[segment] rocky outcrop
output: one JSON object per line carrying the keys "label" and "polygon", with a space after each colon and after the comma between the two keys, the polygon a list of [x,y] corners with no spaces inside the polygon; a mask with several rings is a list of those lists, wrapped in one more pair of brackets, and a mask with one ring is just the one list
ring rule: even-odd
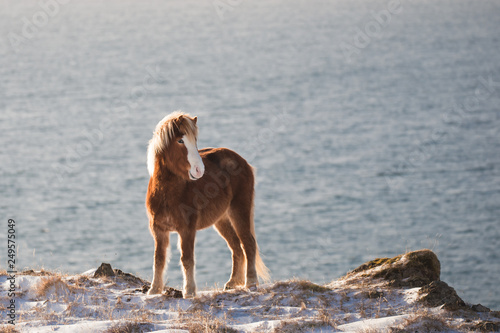
{"label": "rocky outcrop", "polygon": [[432,282],[440,279],[440,263],[436,255],[431,250],[420,250],[400,255],[392,258],[379,258],[368,262],[360,266],[347,274],[344,279],[362,278],[379,279],[385,280],[391,287],[421,287],[427,285]]}
{"label": "rocky outcrop", "polygon": [[[378,258],[365,263],[340,278],[348,283],[355,283],[363,285],[383,284],[388,287],[399,288],[409,288],[420,287],[419,296],[419,302],[428,307],[442,307],[447,310],[452,311],[463,310],[475,313],[494,313],[489,309],[480,304],[474,305],[467,305],[458,295],[454,288],[440,280],[440,263],[436,255],[430,250],[425,249],[404,254],[391,258]],[[374,296],[378,295],[375,291]]]}

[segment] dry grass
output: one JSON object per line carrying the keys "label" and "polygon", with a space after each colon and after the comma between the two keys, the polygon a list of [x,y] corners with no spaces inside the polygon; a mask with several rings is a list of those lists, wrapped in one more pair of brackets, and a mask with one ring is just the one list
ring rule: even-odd
{"label": "dry grass", "polygon": [[335,312],[333,309],[329,309],[324,308],[320,309],[319,309],[317,314],[314,319],[316,321],[323,324],[331,327],[336,328],[338,324],[337,320],[334,318]]}
{"label": "dry grass", "polygon": [[75,288],[71,286],[66,282],[62,280],[62,275],[53,275],[43,279],[35,286],[34,290],[36,295],[41,298],[50,297],[54,297],[58,299],[62,297],[66,298],[75,291]]}
{"label": "dry grass", "polygon": [[19,333],[18,329],[17,331],[14,325],[1,325],[0,328],[0,333]]}
{"label": "dry grass", "polygon": [[390,328],[388,332],[395,333],[402,333],[411,331],[436,332],[447,332],[453,330],[453,329],[447,322],[444,316],[436,314],[423,310],[412,315],[402,323]]}
{"label": "dry grass", "polygon": [[104,333],[138,333],[149,332],[152,330],[152,326],[154,326],[149,323],[129,322],[124,322],[114,325],[107,329]]}
{"label": "dry grass", "polygon": [[83,275],[76,276],[78,277],[68,279],[68,283],[69,282],[73,284],[75,288],[84,288],[95,287],[101,285],[101,283],[92,279],[87,276]]}
{"label": "dry grass", "polygon": [[138,310],[133,312],[131,317],[128,318],[131,318],[134,322],[147,323],[152,323],[154,316],[154,315],[150,310],[144,309],[140,309]]}
{"label": "dry grass", "polygon": [[64,312],[66,316],[74,316],[78,314],[79,306],[80,308],[80,303],[76,301],[73,301],[69,303],[65,311]]}
{"label": "dry grass", "polygon": [[319,285],[307,280],[297,279],[291,279],[293,280],[283,281],[277,282],[268,288],[263,290],[266,292],[277,291],[290,289],[297,290],[315,292],[319,293],[324,292],[331,291],[331,288],[324,286]]}
{"label": "dry grass", "polygon": [[32,269],[31,269],[23,271],[18,273],[18,275],[41,276],[55,276],[53,275],[65,276],[63,273],[59,272],[48,271],[43,268],[39,268],[41,269],[36,271]]}
{"label": "dry grass", "polygon": [[6,306],[10,303],[10,300],[11,298],[7,296],[3,296],[1,297],[0,298],[0,311],[4,311],[8,309],[7,308]]}
{"label": "dry grass", "polygon": [[194,312],[198,310],[201,310],[207,307],[214,308],[220,308],[224,306],[224,303],[231,299],[231,298],[238,297],[245,295],[249,295],[253,300],[253,296],[250,296],[246,291],[240,290],[227,291],[221,290],[217,290],[212,293],[208,295],[201,295],[196,297],[192,299],[192,304],[191,311]]}
{"label": "dry grass", "polygon": [[[59,315],[53,311],[49,311],[46,306],[42,305],[43,306],[38,306],[34,307],[30,314],[32,316],[29,320],[38,320],[47,324],[54,323],[58,322],[65,318],[61,315]],[[21,319],[19,319],[19,322],[21,322]]]}
{"label": "dry grass", "polygon": [[292,320],[283,320],[279,326],[274,329],[274,333],[279,333],[283,332],[287,333],[302,332],[310,332],[316,329],[327,328],[336,328],[336,326],[332,326],[325,323],[321,321],[302,321],[300,322]]}
{"label": "dry grass", "polygon": [[227,326],[227,317],[223,318],[219,318],[214,316],[208,312],[201,310],[190,312],[179,312],[179,321],[183,323],[182,325],[182,329],[187,329],[191,333],[237,333],[238,331]]}

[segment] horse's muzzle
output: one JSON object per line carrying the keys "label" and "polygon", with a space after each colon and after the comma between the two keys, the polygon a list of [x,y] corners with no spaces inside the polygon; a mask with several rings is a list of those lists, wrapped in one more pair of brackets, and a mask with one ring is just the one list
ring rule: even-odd
{"label": "horse's muzzle", "polygon": [[197,165],[193,167],[190,169],[189,174],[191,180],[197,180],[201,178],[203,176],[204,172],[204,165],[201,167]]}

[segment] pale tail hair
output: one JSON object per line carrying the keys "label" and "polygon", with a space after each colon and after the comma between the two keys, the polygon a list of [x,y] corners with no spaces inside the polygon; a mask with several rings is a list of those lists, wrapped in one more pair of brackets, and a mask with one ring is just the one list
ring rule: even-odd
{"label": "pale tail hair", "polygon": [[[257,245],[255,262],[256,260],[256,270],[258,275],[264,282],[268,282],[271,280],[270,271],[266,266],[263,261],[260,255],[260,253],[258,245]],[[252,235],[257,243],[254,224],[254,211],[252,206],[251,219],[251,223],[250,230]],[[252,170],[254,177],[255,182],[256,180],[256,168],[252,166]],[[254,202],[254,198],[252,201]]]}

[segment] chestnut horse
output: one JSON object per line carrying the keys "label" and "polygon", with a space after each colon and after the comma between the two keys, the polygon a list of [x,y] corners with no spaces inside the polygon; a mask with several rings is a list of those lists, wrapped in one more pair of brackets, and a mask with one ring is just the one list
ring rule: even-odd
{"label": "chestnut horse", "polygon": [[213,225],[218,232],[226,241],[232,253],[232,271],[230,279],[225,285],[226,290],[243,285],[250,289],[258,285],[258,276],[267,279],[269,275],[266,267],[260,258],[254,230],[253,211],[254,189],[254,169],[238,154],[226,148],[213,148],[197,149],[197,118],[176,111],[159,122],[149,143],[148,150],[148,169],[150,177],[146,200],[150,229],[155,241],[154,264],[154,277],[148,294],[158,294],[163,292],[163,272],[165,268],[170,232],[178,232],[184,280],[184,297],[193,297],[197,294],[194,273],[194,247],[196,231]]}

